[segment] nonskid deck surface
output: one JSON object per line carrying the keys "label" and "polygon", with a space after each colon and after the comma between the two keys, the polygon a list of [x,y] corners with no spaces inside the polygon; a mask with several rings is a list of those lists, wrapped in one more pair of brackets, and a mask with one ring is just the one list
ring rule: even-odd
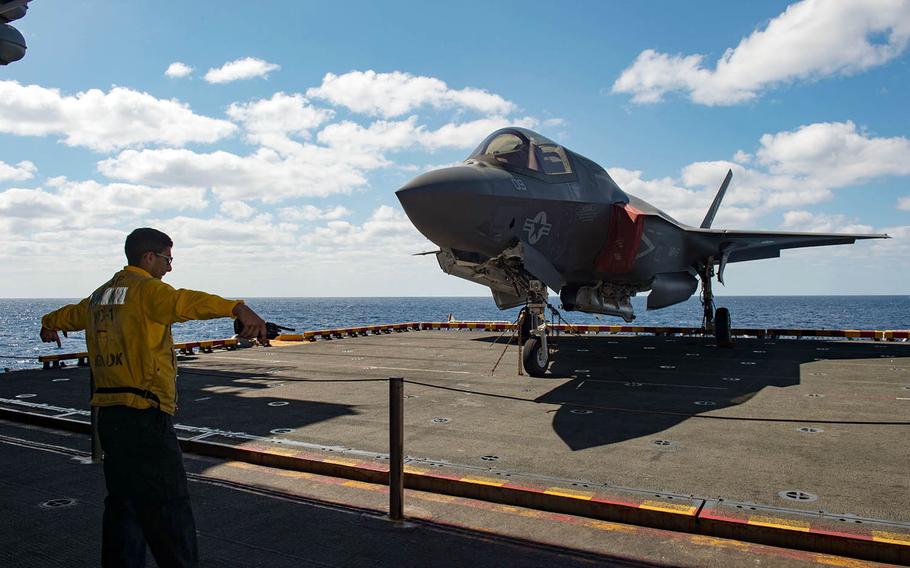
{"label": "nonskid deck surface", "polygon": [[[657,568],[669,566],[716,567],[769,565],[777,567],[842,566],[873,568],[880,564],[842,557],[699,535],[636,526],[418,491],[408,490],[405,503],[406,524],[391,522],[384,514],[389,499],[386,486],[186,454],[185,459],[198,535],[201,565],[224,567],[257,566],[353,566],[470,566],[475,567],[602,566]],[[104,486],[100,465],[88,460],[84,436],[0,420],[0,446],[5,466],[0,481],[0,499],[4,513],[0,518],[0,565],[27,568],[53,566],[92,566],[99,565]],[[146,565],[154,565],[149,554]]]}
{"label": "nonskid deck surface", "polygon": [[[405,451],[411,465],[431,467],[452,476],[503,479],[578,492],[623,492],[710,500],[741,511],[805,513],[807,519],[823,515],[829,527],[849,531],[872,524],[899,539],[910,533],[909,445],[905,443],[910,421],[910,344],[877,342],[738,339],[733,349],[719,349],[708,339],[688,337],[606,336],[561,336],[550,375],[540,379],[518,374],[518,349],[511,345],[491,375],[505,347],[497,332],[420,331],[180,357],[178,434],[223,443],[269,445],[382,464],[388,445],[388,376],[405,377]],[[0,380],[0,406],[53,415],[87,409],[87,370],[67,368],[10,373]]]}

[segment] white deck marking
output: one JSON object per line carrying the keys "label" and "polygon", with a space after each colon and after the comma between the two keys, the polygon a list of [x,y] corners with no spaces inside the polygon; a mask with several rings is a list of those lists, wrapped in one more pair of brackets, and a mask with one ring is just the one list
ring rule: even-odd
{"label": "white deck marking", "polygon": [[463,374],[471,374],[470,372],[464,371],[436,370],[423,369],[405,368],[394,367],[374,366],[369,366],[365,367],[361,367],[365,370],[379,369],[386,370],[393,370],[408,371],[421,372],[440,373]]}
{"label": "white deck marking", "polygon": [[[660,386],[678,388],[691,388],[698,389],[721,390],[729,390],[727,387],[720,387],[696,385],[681,385],[661,383],[641,382],[635,382],[630,384],[654,386]],[[617,381],[597,379],[587,379],[593,382],[599,382],[616,384],[629,385],[631,381]]]}
{"label": "white deck marking", "polygon": [[287,363],[288,361],[281,360],[265,359],[261,359],[238,357],[220,357],[216,355],[205,355],[205,359],[215,359],[231,361],[239,360],[244,361],[260,362],[269,363]]}

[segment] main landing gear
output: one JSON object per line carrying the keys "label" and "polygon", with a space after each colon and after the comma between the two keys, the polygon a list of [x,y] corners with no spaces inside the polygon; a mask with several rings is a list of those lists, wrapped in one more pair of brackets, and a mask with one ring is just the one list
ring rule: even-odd
{"label": "main landing gear", "polygon": [[550,347],[547,340],[547,321],[545,317],[545,310],[547,303],[547,288],[541,281],[530,281],[529,302],[526,307],[521,310],[519,317],[519,323],[518,338],[521,349],[522,366],[529,375],[535,377],[543,377],[550,362]]}
{"label": "main landing gear", "polygon": [[702,302],[704,311],[703,322],[703,328],[708,333],[713,333],[718,347],[730,348],[734,345],[731,328],[731,319],[729,310],[724,307],[715,309],[712,287],[712,279],[715,274],[713,263],[709,261],[700,273],[702,285]]}

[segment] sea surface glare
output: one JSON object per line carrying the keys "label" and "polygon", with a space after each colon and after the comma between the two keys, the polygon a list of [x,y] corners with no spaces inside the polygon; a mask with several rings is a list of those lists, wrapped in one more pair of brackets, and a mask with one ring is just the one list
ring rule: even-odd
{"label": "sea surface glare", "polygon": [[[490,297],[382,297],[378,298],[247,298],[245,302],[267,320],[301,331],[328,328],[421,321],[445,321],[450,315],[460,321],[479,320],[516,321],[518,308],[500,311]],[[733,327],[825,329],[910,329],[910,296],[732,296],[716,298],[716,306],[730,308]],[[59,351],[55,344],[44,344],[39,340],[40,316],[77,299],[0,299],[0,370],[38,367],[37,356],[43,354],[80,352],[85,350],[84,332],[71,333]],[[702,307],[698,297],[665,309],[648,312],[645,306],[646,296],[632,298],[637,318],[631,325],[618,318],[574,312],[561,312],[568,323],[583,324],[697,327],[701,325]],[[172,326],[175,342],[227,338],[233,335],[232,320],[223,319],[186,322]],[[558,307],[558,298],[551,297],[551,303]]]}

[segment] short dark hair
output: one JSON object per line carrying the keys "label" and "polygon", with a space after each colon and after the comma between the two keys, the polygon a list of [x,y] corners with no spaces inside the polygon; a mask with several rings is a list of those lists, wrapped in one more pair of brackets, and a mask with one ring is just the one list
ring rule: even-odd
{"label": "short dark hair", "polygon": [[151,228],[137,228],[128,235],[125,242],[125,252],[129,265],[138,266],[143,255],[148,252],[162,253],[166,248],[173,246],[173,242],[168,235],[158,230]]}

